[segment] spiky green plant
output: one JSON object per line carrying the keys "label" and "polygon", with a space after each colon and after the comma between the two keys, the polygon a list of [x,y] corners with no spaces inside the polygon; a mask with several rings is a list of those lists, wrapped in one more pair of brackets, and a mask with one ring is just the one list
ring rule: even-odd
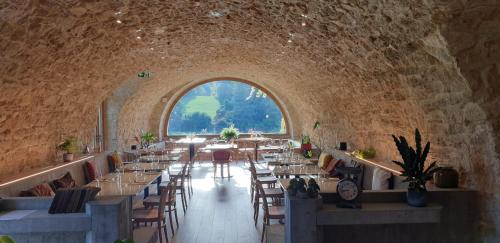
{"label": "spiky green plant", "polygon": [[148,131],[147,132],[143,132],[140,137],[141,139],[142,146],[146,148],[157,139],[152,132]]}
{"label": "spiky green plant", "polygon": [[225,140],[228,141],[232,140],[230,139],[235,139],[239,137],[239,130],[233,126],[235,125],[233,124],[232,123],[229,127],[223,128],[220,134],[220,137]]}
{"label": "spiky green plant", "polygon": [[427,142],[424,148],[422,150],[421,139],[421,134],[417,128],[415,131],[415,143],[416,149],[410,146],[404,136],[399,136],[399,138],[392,134],[392,136],[403,161],[392,161],[396,164],[402,168],[402,172],[401,176],[406,177],[404,182],[409,182],[408,190],[426,191],[426,187],[425,185],[426,181],[431,179],[434,172],[435,172],[439,169],[436,165],[436,161],[432,162],[426,169],[424,169],[426,160],[430,149],[430,142]]}
{"label": "spiky green plant", "polygon": [[77,143],[78,143],[77,139],[73,137],[69,137],[64,140],[64,142],[63,142],[58,145],[57,144],[57,149],[58,149],[67,153],[72,154],[78,152],[78,148]]}

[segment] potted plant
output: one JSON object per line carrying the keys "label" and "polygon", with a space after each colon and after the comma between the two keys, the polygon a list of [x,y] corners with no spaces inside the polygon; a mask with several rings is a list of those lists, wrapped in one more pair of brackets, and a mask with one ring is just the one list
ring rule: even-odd
{"label": "potted plant", "polygon": [[287,187],[287,191],[290,196],[296,196],[300,198],[315,198],[317,197],[319,193],[319,189],[320,189],[315,180],[311,178],[307,183],[306,183],[305,179],[301,178],[298,176],[294,177],[296,178],[291,179]]}
{"label": "potted plant", "polygon": [[57,149],[63,151],[64,151],[63,157],[63,161],[65,162],[69,162],[73,160],[74,158],[74,152],[75,154],[78,150],[77,143],[77,139],[73,137],[70,137],[66,139],[63,142],[57,146]]}
{"label": "potted plant", "polygon": [[301,144],[301,152],[307,159],[308,157],[306,156],[310,153],[307,152],[312,150],[312,146],[310,136],[308,135],[302,135]]}
{"label": "potted plant", "polygon": [[404,182],[409,182],[407,194],[407,201],[410,206],[422,207],[426,205],[427,201],[427,197],[426,182],[432,178],[433,173],[440,169],[436,165],[436,161],[432,162],[425,170],[425,162],[430,149],[430,142],[428,142],[422,150],[421,137],[419,130],[415,129],[415,144],[416,148],[411,147],[408,143],[405,137],[401,136],[399,138],[392,134],[392,136],[403,161],[392,161],[403,169],[401,176],[406,177]]}
{"label": "potted plant", "polygon": [[320,188],[316,181],[312,178],[308,180],[307,193],[310,198],[317,198],[319,194]]}
{"label": "potted plant", "polygon": [[358,157],[362,159],[371,159],[375,158],[376,154],[376,150],[372,147],[369,147],[369,148],[362,150],[359,151],[356,155],[356,157]]}
{"label": "potted plant", "polygon": [[219,136],[227,142],[233,141],[235,139],[239,137],[239,130],[233,126],[235,125],[233,124],[230,125],[230,126],[223,129],[222,130]]}
{"label": "potted plant", "polygon": [[115,240],[114,243],[134,243],[134,241],[129,239],[126,239],[122,240]]}
{"label": "potted plant", "polygon": [[148,148],[150,144],[156,140],[157,139],[154,135],[153,133],[148,131],[149,132],[143,132],[140,137],[141,139],[141,144],[142,148]]}
{"label": "potted plant", "polygon": [[4,235],[0,235],[0,243],[15,243],[15,242],[10,236]]}

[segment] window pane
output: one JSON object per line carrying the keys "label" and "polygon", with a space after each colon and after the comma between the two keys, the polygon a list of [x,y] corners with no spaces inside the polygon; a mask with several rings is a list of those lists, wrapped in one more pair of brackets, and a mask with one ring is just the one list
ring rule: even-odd
{"label": "window pane", "polygon": [[214,81],[195,87],[183,96],[176,104],[169,117],[168,130],[168,135],[183,135],[192,133],[203,134],[219,134],[222,129],[232,124],[244,134],[252,130],[264,133],[286,133],[286,129],[282,114],[279,108],[273,100],[265,93],[259,89],[245,83],[233,81]]}

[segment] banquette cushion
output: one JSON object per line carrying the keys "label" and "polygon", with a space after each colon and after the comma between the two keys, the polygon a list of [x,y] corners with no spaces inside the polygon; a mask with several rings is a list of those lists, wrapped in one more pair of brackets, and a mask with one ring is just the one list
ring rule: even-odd
{"label": "banquette cushion", "polygon": [[319,157],[318,162],[318,166],[323,169],[325,169],[329,166],[328,165],[332,159],[332,155],[328,153],[322,152]]}
{"label": "banquette cushion", "polygon": [[372,186],[372,190],[385,190],[389,189],[389,179],[390,179],[392,175],[390,172],[383,169],[376,167],[373,172]]}
{"label": "banquette cushion", "polygon": [[97,178],[97,172],[95,162],[91,161],[86,161],[83,166],[84,174],[87,184],[93,181]]}
{"label": "banquette cushion", "polygon": [[28,190],[24,191],[23,190],[20,194],[21,197],[50,197],[55,195],[55,194],[51,187],[48,183],[42,183]]}
{"label": "banquette cushion", "polygon": [[53,181],[52,182],[52,186],[53,184],[54,191],[61,188],[74,188],[76,185],[75,181],[72,177],[71,173],[69,172],[67,172],[64,176],[60,178]]}

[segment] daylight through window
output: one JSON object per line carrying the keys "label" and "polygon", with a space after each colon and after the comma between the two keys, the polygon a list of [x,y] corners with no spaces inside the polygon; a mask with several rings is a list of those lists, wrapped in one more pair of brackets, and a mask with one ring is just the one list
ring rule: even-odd
{"label": "daylight through window", "polygon": [[167,135],[206,134],[219,134],[222,129],[233,124],[237,128],[243,133],[246,133],[254,131],[264,133],[286,133],[286,127],[282,112],[274,100],[261,90],[246,83],[234,81],[214,81],[197,86],[188,92],[177,102],[170,115],[168,123]]}

